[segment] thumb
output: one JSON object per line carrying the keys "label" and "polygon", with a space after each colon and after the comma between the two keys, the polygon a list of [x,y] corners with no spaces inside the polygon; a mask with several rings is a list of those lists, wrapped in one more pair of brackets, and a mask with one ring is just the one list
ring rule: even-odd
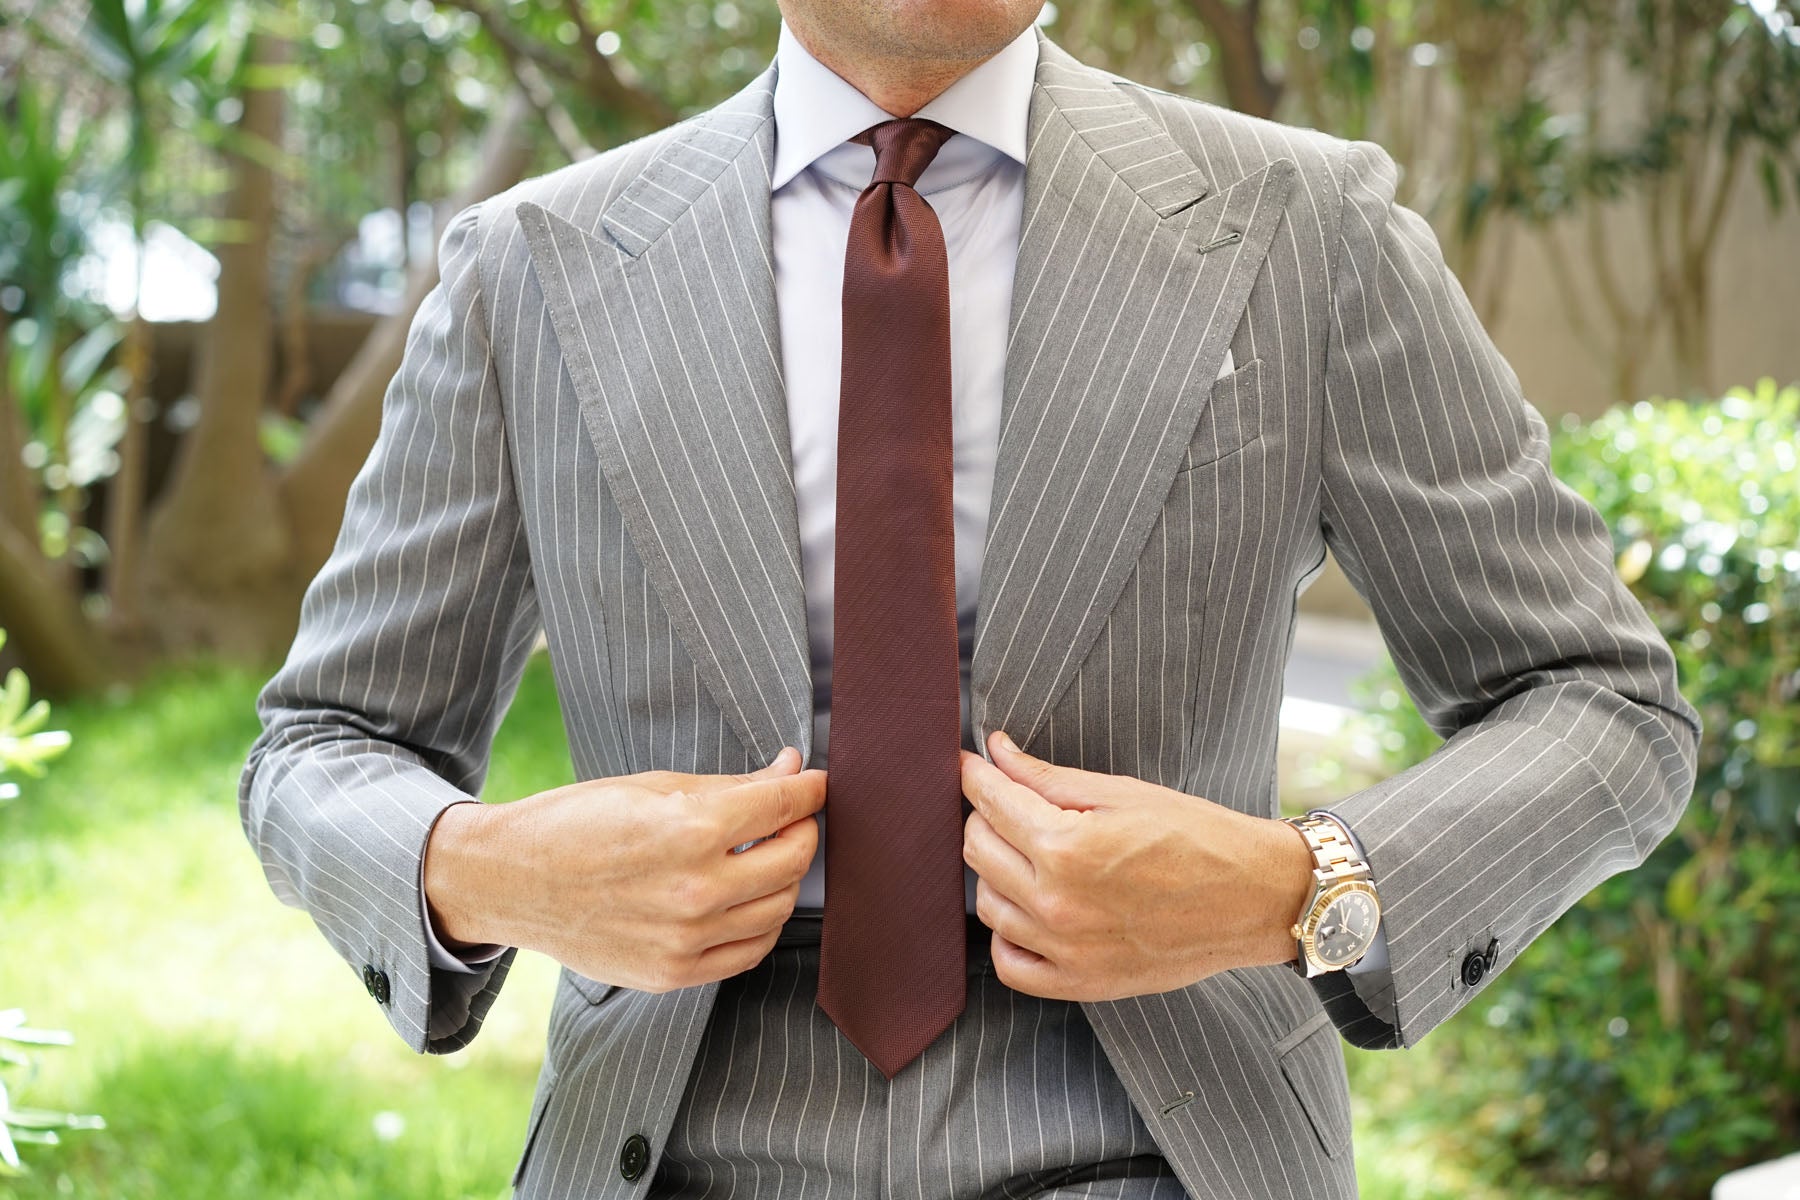
{"label": "thumb", "polygon": [[797,749],[791,746],[784,746],[774,759],[764,766],[748,772],[690,776],[692,783],[691,790],[704,793],[719,791],[744,783],[793,774],[800,764],[800,757]]}
{"label": "thumb", "polygon": [[784,746],[774,759],[764,766],[742,777],[747,781],[775,777],[794,773],[800,764],[800,757],[797,749],[791,746]]}
{"label": "thumb", "polygon": [[1017,747],[1004,731],[995,731],[989,739],[989,747],[994,764],[1011,779],[1031,789],[1048,801],[1062,808],[1084,810],[1104,807],[1100,790],[1094,786],[1095,780],[1093,773],[1052,763],[1034,756]]}

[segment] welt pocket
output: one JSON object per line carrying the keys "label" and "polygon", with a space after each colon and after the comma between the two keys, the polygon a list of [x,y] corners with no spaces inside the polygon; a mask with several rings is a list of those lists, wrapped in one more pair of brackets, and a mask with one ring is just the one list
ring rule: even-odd
{"label": "welt pocket", "polygon": [[1215,381],[1188,443],[1178,474],[1224,459],[1256,441],[1261,436],[1262,382],[1266,369],[1266,359],[1255,358]]}
{"label": "welt pocket", "polygon": [[1339,1157],[1351,1143],[1353,1123],[1338,1040],[1340,1035],[1326,1012],[1322,1009],[1278,1040],[1274,1047],[1277,1062],[1295,1098],[1313,1128],[1322,1149],[1330,1157]]}

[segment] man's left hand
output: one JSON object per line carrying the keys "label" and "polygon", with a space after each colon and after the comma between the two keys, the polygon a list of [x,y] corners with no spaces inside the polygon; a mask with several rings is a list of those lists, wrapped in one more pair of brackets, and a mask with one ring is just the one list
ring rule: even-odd
{"label": "man's left hand", "polygon": [[1018,750],[1002,731],[988,739],[993,761],[962,751],[962,789],[974,807],[965,824],[964,859],[977,874],[977,917],[993,931],[992,952],[997,978],[1017,990],[1050,999],[1101,1000],[1173,990],[1227,968],[1292,960],[1298,951],[1289,930],[1309,889],[1312,862],[1304,841],[1292,827],[1142,780],[1053,764]]}

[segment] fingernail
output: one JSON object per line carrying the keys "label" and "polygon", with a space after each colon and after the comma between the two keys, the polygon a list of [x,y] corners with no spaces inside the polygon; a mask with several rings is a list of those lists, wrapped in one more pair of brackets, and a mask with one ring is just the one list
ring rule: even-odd
{"label": "fingernail", "polygon": [[1001,743],[1006,749],[1016,752],[1020,752],[1017,746],[1006,732],[1003,730],[998,732],[998,736]]}

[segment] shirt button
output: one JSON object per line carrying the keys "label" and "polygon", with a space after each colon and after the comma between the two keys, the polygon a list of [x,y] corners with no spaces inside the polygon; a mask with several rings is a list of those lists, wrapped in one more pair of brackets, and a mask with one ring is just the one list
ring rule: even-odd
{"label": "shirt button", "polygon": [[1470,951],[1463,960],[1461,966],[1461,979],[1467,987],[1474,988],[1479,984],[1486,974],[1488,965],[1486,959],[1481,951]]}
{"label": "shirt button", "polygon": [[372,965],[366,963],[362,969],[361,978],[367,992],[373,998],[376,993],[376,972]]}
{"label": "shirt button", "polygon": [[627,1181],[634,1181],[642,1175],[648,1164],[649,1156],[649,1148],[647,1140],[641,1134],[633,1133],[623,1143],[619,1159],[620,1175]]}

